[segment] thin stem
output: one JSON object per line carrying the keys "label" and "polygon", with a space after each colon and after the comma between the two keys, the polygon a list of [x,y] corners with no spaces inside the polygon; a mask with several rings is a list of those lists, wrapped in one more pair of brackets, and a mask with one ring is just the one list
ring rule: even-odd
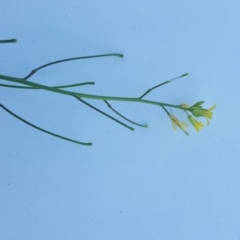
{"label": "thin stem", "polygon": [[79,83],[67,85],[64,85],[54,86],[54,88],[68,88],[81,86],[88,85],[95,85],[95,82],[85,82],[83,83]]}
{"label": "thin stem", "polygon": [[10,114],[19,120],[32,127],[38,130],[48,134],[56,137],[59,138],[75,143],[88,146],[92,145],[92,143],[88,143],[76,141],[77,140],[70,139],[54,133],[50,132],[39,127],[27,121],[14,113],[0,103],[0,107],[1,107]]}
{"label": "thin stem", "polygon": [[17,42],[17,39],[10,39],[6,40],[0,40],[0,43],[13,43]]}
{"label": "thin stem", "polygon": [[143,98],[145,96],[153,90],[161,86],[171,82],[174,80],[184,77],[188,75],[188,73],[184,73],[186,74],[183,74],[180,76],[174,78],[170,80],[168,80],[153,87],[147,90],[144,94],[139,97],[139,98]]}
{"label": "thin stem", "polygon": [[[56,88],[68,88],[80,86],[87,85],[93,85],[96,83],[94,82],[83,82],[85,83],[80,83],[67,85],[53,86],[51,87]],[[5,87],[13,88],[26,89],[39,89],[41,88],[31,87],[27,87],[15,85],[1,84],[0,85],[0,86]]]}
{"label": "thin stem", "polygon": [[184,111],[187,115],[188,116],[190,116],[186,110],[186,108]]}
{"label": "thin stem", "polygon": [[131,119],[129,119],[125,117],[114,109],[105,99],[104,101],[110,109],[116,113],[118,115],[127,121],[132,123],[133,124],[143,127],[147,127],[145,128],[149,127],[147,125],[143,125],[130,120]]}
{"label": "thin stem", "polygon": [[148,100],[143,99],[139,98],[125,97],[119,97],[105,96],[93,95],[76,92],[69,91],[61,89],[55,88],[50,87],[45,85],[39,84],[32,82],[29,81],[25,81],[25,79],[18,78],[2,75],[0,73],[0,79],[6,80],[8,81],[26,85],[33,87],[40,88],[49,91],[62,94],[67,95],[73,96],[74,95],[81,98],[85,98],[98,100],[115,101],[120,101],[135,102],[148,104],[160,106],[166,106],[174,108],[183,109],[181,105],[176,105]]}
{"label": "thin stem", "polygon": [[107,117],[122,125],[127,128],[131,130],[133,130],[135,129],[131,127],[116,119],[100,110],[92,105],[83,100],[79,97],[77,96],[73,96],[75,97],[81,102],[88,106],[89,107],[93,109]]}
{"label": "thin stem", "polygon": [[167,109],[163,106],[162,107],[167,114],[168,116],[170,114]]}
{"label": "thin stem", "polygon": [[27,80],[29,78],[34,74],[41,69],[49,66],[52,65],[64,62],[77,60],[84,59],[94,58],[103,57],[114,56],[123,58],[125,56],[122,54],[117,53],[113,53],[111,54],[107,54],[95,55],[89,56],[77,57],[64,59],[51,62],[43,65],[33,70],[25,77],[23,79]]}

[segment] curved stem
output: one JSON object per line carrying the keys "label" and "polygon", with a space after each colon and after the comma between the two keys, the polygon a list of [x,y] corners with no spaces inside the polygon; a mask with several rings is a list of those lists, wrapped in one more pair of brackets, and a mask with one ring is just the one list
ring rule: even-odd
{"label": "curved stem", "polygon": [[117,111],[105,100],[104,101],[111,110],[124,119],[129,122],[138,126],[144,127],[146,128],[149,126],[141,124],[140,124],[133,121],[125,117]]}
{"label": "curved stem", "polygon": [[69,141],[75,143],[82,145],[90,146],[93,144],[91,143],[80,142],[72,139],[67,138],[57,134],[51,132],[41,128],[27,121],[14,113],[0,103],[0,107],[2,108],[10,114],[19,120],[32,127],[38,130],[53,136]]}
{"label": "curved stem", "polygon": [[78,60],[83,59],[96,58],[101,57],[105,57],[112,56],[121,57],[121,58],[125,56],[123,54],[115,53],[110,53],[112,54],[107,54],[95,55],[89,56],[77,57],[64,59],[51,62],[43,65],[33,70],[25,77],[23,79],[27,80],[29,78],[38,71],[43,68],[56,64],[64,62]]}

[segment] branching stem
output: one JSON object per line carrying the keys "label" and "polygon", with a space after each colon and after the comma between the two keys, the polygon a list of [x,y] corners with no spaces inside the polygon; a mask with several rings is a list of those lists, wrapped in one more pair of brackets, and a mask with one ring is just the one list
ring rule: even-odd
{"label": "branching stem", "polygon": [[102,114],[107,117],[113,120],[123,126],[133,131],[134,131],[134,128],[131,127],[127,125],[113,117],[109,115],[97,108],[87,102],[83,100],[79,97],[75,96],[78,100],[86,105],[91,108]]}
{"label": "branching stem", "polygon": [[174,108],[183,109],[181,105],[176,105],[165,103],[148,100],[142,99],[140,98],[124,97],[105,96],[97,95],[86,94],[82,93],[69,91],[61,89],[55,88],[25,80],[26,79],[12,77],[3,75],[0,74],[0,79],[25,85],[45,90],[57,93],[66,95],[75,96],[82,98],[94,99],[97,100],[116,101],[135,102],[160,106],[170,107]]}

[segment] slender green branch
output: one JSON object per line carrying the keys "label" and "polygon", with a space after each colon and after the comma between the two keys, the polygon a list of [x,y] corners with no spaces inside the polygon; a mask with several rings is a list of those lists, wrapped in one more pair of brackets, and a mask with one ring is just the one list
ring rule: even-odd
{"label": "slender green branch", "polygon": [[64,88],[68,88],[81,86],[88,85],[95,85],[95,82],[85,82],[81,83],[77,83],[75,84],[64,85],[54,86],[54,88],[61,88],[59,89]]}
{"label": "slender green branch", "polygon": [[73,96],[75,97],[81,102],[88,106],[89,107],[93,109],[107,117],[122,125],[127,128],[131,130],[133,130],[135,129],[131,127],[116,119],[100,110],[92,105],[83,100],[79,97],[77,96]]}
{"label": "slender green branch", "polygon": [[170,80],[168,80],[153,87],[147,90],[144,94],[139,97],[139,98],[143,98],[145,96],[153,90],[161,86],[171,82],[174,80],[184,77],[188,75],[188,73],[184,73],[186,74],[183,74],[180,76],[174,78]]}
{"label": "slender green branch", "polygon": [[110,109],[116,113],[118,115],[127,121],[131,123],[142,127],[147,127],[145,128],[149,127],[147,125],[143,125],[130,120],[131,119],[129,119],[125,117],[117,111],[105,100],[104,101]]}
{"label": "slender green branch", "polygon": [[115,101],[137,102],[140,103],[149,104],[153,105],[170,107],[174,108],[183,109],[181,105],[176,105],[165,103],[148,100],[143,99],[139,98],[126,97],[122,97],[104,96],[87,94],[76,92],[69,91],[61,89],[55,88],[40,84],[28,81],[25,81],[25,79],[12,77],[3,75],[0,74],[0,79],[1,79],[25,85],[42,89],[53,92],[72,96],[74,95],[81,98],[85,98],[98,100]]}
{"label": "slender green branch", "polygon": [[80,142],[72,139],[67,138],[57,134],[51,132],[43,129],[27,121],[14,113],[0,103],[0,107],[1,107],[7,112],[19,120],[32,127],[47,134],[54,136],[58,138],[59,138],[75,143],[82,145],[84,145],[89,146],[93,144],[91,143]]}
{"label": "slender green branch", "polygon": [[[96,83],[94,82],[83,82],[85,83],[80,83],[67,85],[53,86],[51,87],[56,88],[68,88],[80,86],[87,85],[93,85]],[[41,88],[31,87],[27,87],[15,85],[1,84],[0,85],[0,86],[5,87],[13,88],[24,89],[39,89]]]}
{"label": "slender green branch", "polygon": [[167,109],[163,106],[162,107],[167,114],[168,116],[170,114]]}
{"label": "slender green branch", "polygon": [[70,58],[59,60],[45,64],[33,70],[25,77],[23,79],[27,80],[29,78],[34,74],[41,69],[52,65],[57,64],[64,62],[77,60],[84,59],[94,58],[103,57],[113,56],[117,57],[121,57],[121,58],[125,56],[122,54],[117,53],[113,53],[111,54],[106,54],[96,55],[88,56],[78,57]]}
{"label": "slender green branch", "polygon": [[6,40],[0,40],[0,43],[16,43],[17,41],[17,39],[10,39]]}

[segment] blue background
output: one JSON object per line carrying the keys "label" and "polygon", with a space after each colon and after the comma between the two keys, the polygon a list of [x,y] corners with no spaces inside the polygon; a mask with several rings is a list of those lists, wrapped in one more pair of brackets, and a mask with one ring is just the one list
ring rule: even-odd
{"label": "blue background", "polygon": [[[8,240],[18,239],[92,239],[149,239],[154,240],[191,239],[240,239],[240,151],[239,147],[240,117],[238,112],[240,81],[240,27],[240,1],[173,0],[169,1],[146,0],[138,1],[109,0],[95,1],[74,0],[62,1],[10,1],[2,0],[0,10],[0,39],[18,38],[17,44],[0,44],[0,73],[11,76],[24,77],[33,69],[45,63],[64,58],[118,52],[124,54],[124,58],[105,58],[77,61],[53,66],[44,69],[34,75],[30,80],[48,85],[60,85],[94,80],[95,85],[79,87],[76,91],[94,94],[137,97],[152,86],[187,72],[189,76],[166,85],[148,94],[147,99],[175,104],[186,103],[190,105],[204,99],[206,108],[217,104],[211,124],[198,133],[191,127],[189,138],[181,131],[173,132],[170,122],[165,112],[158,107],[144,104],[111,102],[115,108],[131,119],[149,125],[147,129],[137,127],[133,132],[104,117],[72,98],[48,92],[0,88],[1,103],[20,116],[39,126],[62,135],[82,141],[92,141],[94,145],[90,147],[79,146],[44,134],[29,127],[11,116],[2,109],[0,113],[0,133],[1,137],[0,156],[0,238]],[[88,101],[112,115],[111,110],[101,101]],[[172,109],[173,113],[182,120],[187,117],[183,112]]]}

